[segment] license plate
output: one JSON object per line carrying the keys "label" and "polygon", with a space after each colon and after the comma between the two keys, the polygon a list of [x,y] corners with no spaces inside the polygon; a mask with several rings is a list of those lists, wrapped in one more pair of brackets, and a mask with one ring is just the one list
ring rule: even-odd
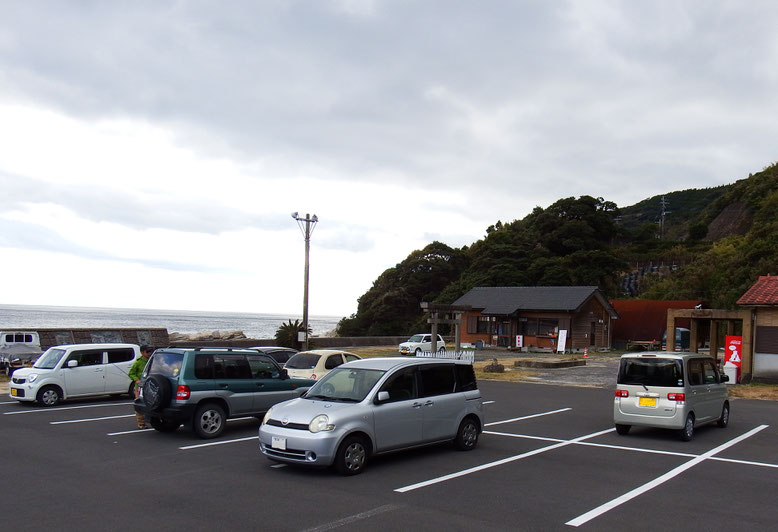
{"label": "license plate", "polygon": [[13,388],[11,388],[10,393],[11,396],[17,396],[17,390]]}
{"label": "license plate", "polygon": [[656,398],[650,397],[640,397],[639,400],[639,406],[646,406],[655,407],[656,405]]}
{"label": "license plate", "polygon": [[271,443],[271,447],[276,449],[285,450],[286,448],[286,438],[278,437],[273,436],[272,439]]}

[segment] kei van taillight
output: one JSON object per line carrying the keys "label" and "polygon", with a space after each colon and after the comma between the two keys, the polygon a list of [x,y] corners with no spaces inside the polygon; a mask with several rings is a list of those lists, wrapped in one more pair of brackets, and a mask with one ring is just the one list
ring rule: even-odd
{"label": "kei van taillight", "polygon": [[621,390],[617,389],[616,391],[615,389],[615,396],[618,397],[622,397],[624,398],[629,397],[629,392],[626,390]]}
{"label": "kei van taillight", "polygon": [[178,385],[177,388],[176,395],[176,399],[182,400],[186,400],[190,398],[190,390],[189,386],[183,385]]}
{"label": "kei van taillight", "polygon": [[667,395],[668,400],[672,401],[683,402],[685,401],[685,393],[668,393],[668,397]]}

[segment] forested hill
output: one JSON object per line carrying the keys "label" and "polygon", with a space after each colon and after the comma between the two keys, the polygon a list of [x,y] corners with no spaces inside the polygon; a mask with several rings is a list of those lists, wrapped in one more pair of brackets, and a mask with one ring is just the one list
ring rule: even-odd
{"label": "forested hill", "polygon": [[411,334],[428,328],[418,303],[425,301],[450,303],[475,286],[529,286],[598,285],[610,298],[679,299],[700,299],[717,308],[733,308],[737,299],[763,274],[778,273],[778,163],[727,186],[686,190],[653,197],[624,208],[602,198],[585,197],[561,199],[545,209],[537,207],[523,219],[505,223],[498,221],[487,229],[483,239],[457,250],[437,241],[415,251],[394,267],[385,270],[359,299],[357,312],[339,323],[337,333],[342,336]]}

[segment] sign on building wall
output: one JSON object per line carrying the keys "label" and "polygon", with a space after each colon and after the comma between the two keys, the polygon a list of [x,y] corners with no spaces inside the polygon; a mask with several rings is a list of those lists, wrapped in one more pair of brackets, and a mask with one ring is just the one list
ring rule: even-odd
{"label": "sign on building wall", "polygon": [[518,348],[522,348],[523,346],[523,335],[517,335],[516,338],[516,347]]}
{"label": "sign on building wall", "polygon": [[560,329],[558,333],[557,343],[557,347],[556,351],[564,353],[566,349],[565,348],[566,344],[567,330],[565,329]]}

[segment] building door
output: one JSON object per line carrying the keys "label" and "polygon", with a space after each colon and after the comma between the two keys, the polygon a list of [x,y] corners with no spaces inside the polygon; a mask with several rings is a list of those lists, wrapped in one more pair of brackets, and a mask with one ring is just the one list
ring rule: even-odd
{"label": "building door", "polygon": [[596,340],[595,342],[596,332],[596,325],[595,321],[590,323],[589,345],[592,346],[596,346]]}

